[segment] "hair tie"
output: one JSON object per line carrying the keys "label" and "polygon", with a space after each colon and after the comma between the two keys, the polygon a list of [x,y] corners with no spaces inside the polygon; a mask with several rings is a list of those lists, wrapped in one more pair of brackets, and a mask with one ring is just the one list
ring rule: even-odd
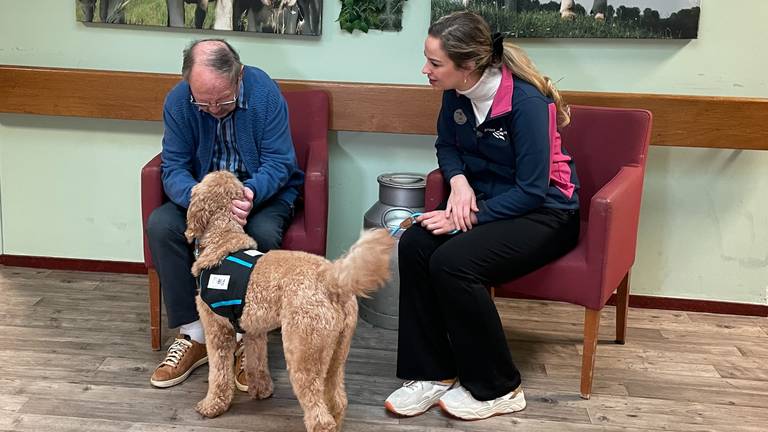
{"label": "hair tie", "polygon": [[501,58],[503,54],[503,48],[504,34],[497,32],[492,35],[492,47],[493,57],[497,58]]}

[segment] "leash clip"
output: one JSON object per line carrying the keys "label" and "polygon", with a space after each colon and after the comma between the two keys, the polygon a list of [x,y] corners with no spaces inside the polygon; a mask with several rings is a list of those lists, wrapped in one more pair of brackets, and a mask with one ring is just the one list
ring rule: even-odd
{"label": "leash clip", "polygon": [[[397,226],[391,229],[390,230],[390,236],[395,237],[401,230],[405,230],[417,223],[416,218],[422,215],[422,212],[413,212],[410,216],[406,218]],[[455,229],[446,234],[450,235],[454,235],[460,232],[460,229]]]}
{"label": "leash clip", "polygon": [[390,235],[394,237],[402,230],[406,230],[412,226],[416,223],[416,217],[423,215],[421,212],[413,212],[410,216],[406,218],[397,226],[391,229],[390,230]]}

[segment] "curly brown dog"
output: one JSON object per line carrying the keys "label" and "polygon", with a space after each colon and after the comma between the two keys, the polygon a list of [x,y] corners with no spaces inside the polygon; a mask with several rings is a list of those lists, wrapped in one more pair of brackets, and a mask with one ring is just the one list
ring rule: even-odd
{"label": "curly brown dog", "polygon": [[[394,241],[385,229],[365,232],[344,257],[332,262],[319,256],[297,251],[276,250],[264,254],[253,267],[245,296],[245,303],[239,325],[244,330],[245,368],[250,396],[257,399],[267,398],[273,393],[273,385],[267,362],[267,332],[281,326],[283,346],[292,388],[304,412],[304,423],[308,431],[335,431],[340,429],[347,405],[347,398],[344,385],[344,367],[357,321],[358,306],[355,298],[374,291],[389,278],[389,261]],[[188,241],[198,240],[199,256],[191,269],[196,278],[201,271],[219,265],[226,256],[236,251],[256,247],[256,243],[230,215],[231,199],[242,196],[242,185],[231,172],[219,171],[207,175],[192,191],[185,234]],[[234,393],[233,357],[236,346],[235,329],[228,319],[214,313],[198,294],[197,307],[205,332],[209,363],[209,387],[206,397],[197,404],[196,411],[207,417],[216,417],[229,409]]]}

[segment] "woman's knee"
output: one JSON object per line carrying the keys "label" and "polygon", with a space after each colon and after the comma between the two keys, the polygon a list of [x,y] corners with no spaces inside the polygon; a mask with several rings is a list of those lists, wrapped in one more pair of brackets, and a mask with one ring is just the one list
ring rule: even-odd
{"label": "woman's knee", "polygon": [[450,247],[449,245],[444,245],[433,253],[429,262],[429,269],[430,277],[437,283],[444,286],[451,285],[457,282],[462,283],[465,281],[478,279],[471,263],[471,252]]}
{"label": "woman's knee", "polygon": [[398,243],[398,255],[399,259],[414,260],[422,260],[432,254],[436,246],[432,240],[432,234],[428,232],[419,226],[413,226],[405,231],[401,236]]}

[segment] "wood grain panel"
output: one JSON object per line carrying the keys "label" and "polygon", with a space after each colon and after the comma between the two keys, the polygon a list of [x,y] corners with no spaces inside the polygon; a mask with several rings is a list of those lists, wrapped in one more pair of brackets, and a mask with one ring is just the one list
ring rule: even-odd
{"label": "wood grain panel", "polygon": [[[162,103],[166,92],[180,79],[179,75],[169,74],[48,68],[0,65],[0,112],[136,120],[160,120]],[[581,92],[564,92],[565,99],[572,104],[649,109],[654,115],[653,145],[739,149],[768,149],[768,128],[763,127],[764,119],[768,118],[768,99],[650,94]],[[329,92],[332,106],[331,130],[342,131],[423,134],[435,134],[435,120],[440,103],[440,92],[427,86],[285,80],[277,80],[284,90],[319,89]]]}
{"label": "wood grain panel", "polygon": [[[417,432],[490,431],[635,432],[665,429],[693,431],[765,432],[768,421],[768,390],[764,366],[768,336],[757,333],[764,319],[651,310],[629,310],[627,345],[611,344],[613,329],[605,324],[597,347],[594,392],[590,401],[578,398],[583,308],[563,303],[498,299],[497,304],[513,358],[521,370],[528,405],[524,411],[471,423],[453,419],[436,407],[419,416],[400,420],[388,414],[382,406],[384,399],[403,382],[396,377],[397,331],[376,328],[361,320],[357,326],[346,365],[346,385],[349,402],[343,431],[350,432]],[[215,419],[204,419],[194,412],[194,405],[204,396],[208,386],[207,367],[195,370],[184,383],[170,389],[155,389],[148,384],[149,376],[166,354],[147,349],[146,330],[147,291],[139,288],[146,283],[146,276],[34,270],[0,265],[3,299],[0,303],[0,355],[4,361],[0,381],[0,431],[100,431],[158,432],[170,430],[231,432],[238,431],[280,432],[304,430],[303,412],[294,395],[288,375],[281,335],[278,331],[268,334],[269,370],[275,385],[272,398],[252,401],[247,394],[236,390],[230,411]],[[725,335],[735,321],[750,338],[734,339]],[[15,306],[32,296],[39,297],[33,306]],[[608,325],[615,311],[609,307],[601,314]],[[680,323],[706,323],[677,332]],[[645,332],[650,318],[658,331]]]}
{"label": "wood grain panel", "polygon": [[134,120],[160,120],[162,115],[162,106],[165,95],[178,80],[179,76],[163,74],[123,72],[2,66],[0,70],[0,108],[1,112]]}

